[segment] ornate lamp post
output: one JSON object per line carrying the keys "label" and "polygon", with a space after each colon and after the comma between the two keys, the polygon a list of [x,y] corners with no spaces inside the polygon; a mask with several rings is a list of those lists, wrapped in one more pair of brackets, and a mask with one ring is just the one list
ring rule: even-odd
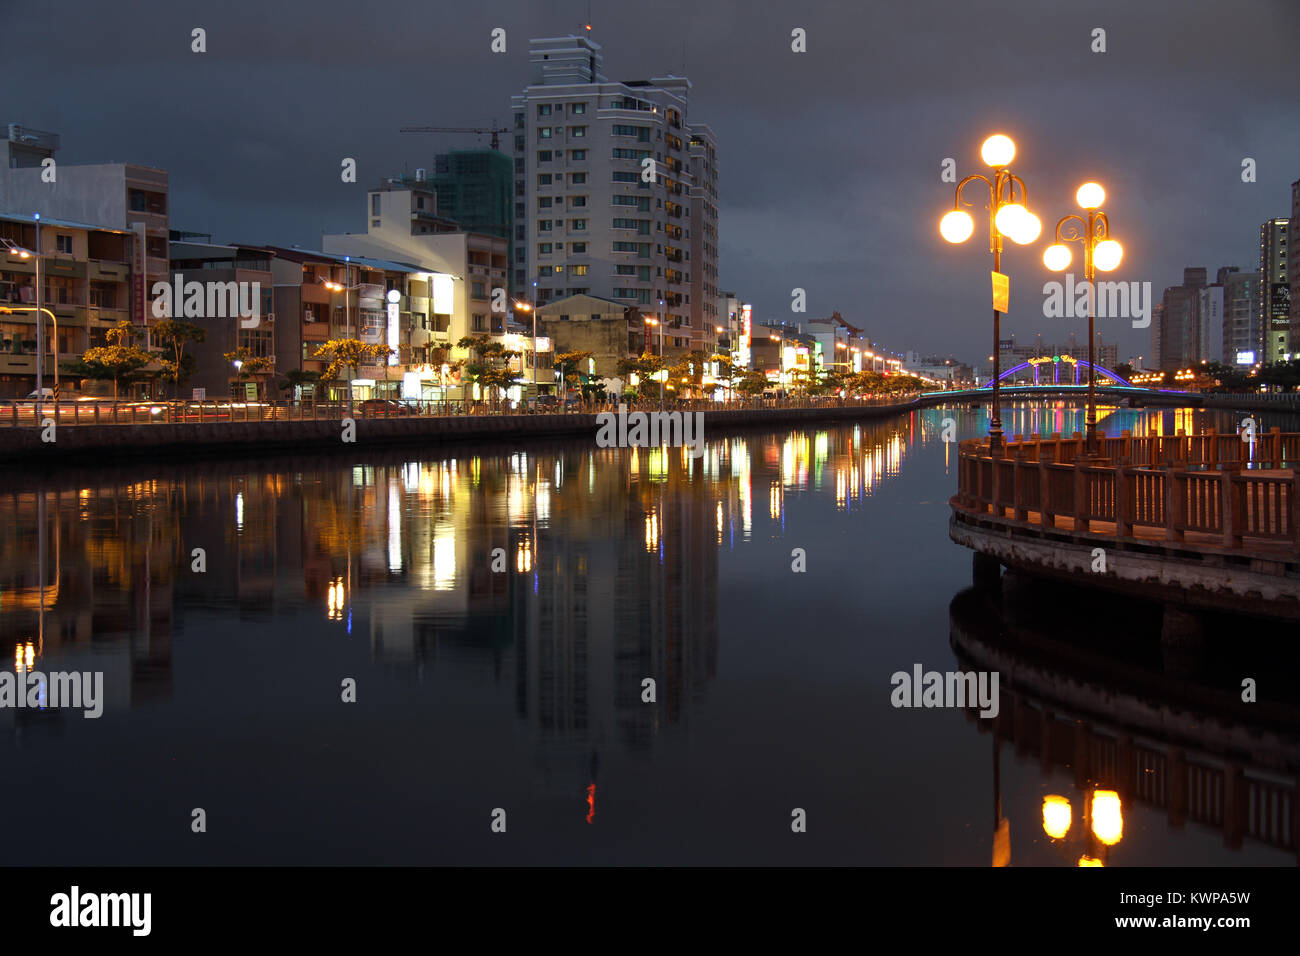
{"label": "ornate lamp post", "polygon": [[[1000,273],[1004,236],[1023,246],[1035,241],[1041,232],[1041,221],[1026,208],[1027,195],[1024,183],[1007,168],[1015,153],[1015,143],[1006,135],[996,134],[984,140],[981,149],[981,158],[993,170],[992,179],[982,174],[973,174],[961,180],[956,187],[953,210],[942,217],[939,230],[944,239],[954,244],[964,242],[975,230],[971,215],[961,209],[963,187],[975,180],[981,180],[989,189],[989,243],[995,275]],[[1000,363],[1000,312],[995,298],[993,312],[993,333],[994,339],[991,418],[989,435],[992,455],[999,456],[1003,445],[999,387]]]}
{"label": "ornate lamp post", "polygon": [[1084,270],[1088,291],[1088,394],[1086,418],[1086,450],[1089,455],[1097,453],[1094,348],[1095,343],[1094,324],[1096,295],[1095,270],[1111,271],[1119,265],[1123,252],[1121,244],[1109,238],[1108,217],[1099,208],[1106,198],[1103,188],[1095,182],[1087,182],[1076,191],[1076,201],[1086,212],[1086,219],[1078,214],[1066,215],[1056,226],[1054,243],[1044,251],[1043,262],[1052,271],[1062,271],[1070,265],[1072,255],[1066,242],[1080,241],[1084,248]]}

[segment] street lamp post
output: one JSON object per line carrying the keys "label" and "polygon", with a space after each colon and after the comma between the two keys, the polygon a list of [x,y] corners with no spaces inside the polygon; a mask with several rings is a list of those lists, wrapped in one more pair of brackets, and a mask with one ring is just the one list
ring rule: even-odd
{"label": "street lamp post", "polygon": [[[981,180],[989,189],[989,241],[995,275],[1000,274],[1004,236],[1022,245],[1033,242],[1041,233],[1041,221],[1026,208],[1027,195],[1024,183],[1007,168],[1015,153],[1015,143],[1006,135],[996,134],[986,139],[981,147],[981,158],[993,171],[993,179],[981,174],[972,174],[959,182],[955,191],[953,210],[942,217],[939,230],[944,239],[954,244],[964,242],[973,232],[974,224],[971,216],[960,208],[962,190],[970,181]],[[989,434],[991,452],[995,457],[1001,453],[1003,445],[999,387],[1000,363],[1000,310],[995,296],[993,312],[993,334],[994,340],[991,417]],[[1019,200],[1015,188],[1019,186]]]}
{"label": "street lamp post", "polygon": [[[34,259],[35,277],[37,288],[36,308],[10,307],[1,308],[0,312],[11,314],[19,312],[34,312],[36,319],[36,335],[37,347],[36,380],[37,407],[38,417],[43,396],[43,317],[48,315],[53,325],[54,391],[57,400],[59,385],[58,348],[58,328],[56,314],[43,306],[43,295],[41,265],[42,257],[38,251],[33,251],[5,239],[4,243],[10,254],[21,259]],[[37,232],[37,246],[39,251],[39,226]]]}
{"label": "street lamp post", "polygon": [[1076,191],[1076,201],[1086,212],[1086,218],[1075,213],[1063,217],[1056,226],[1054,243],[1044,251],[1043,260],[1048,269],[1059,272],[1069,267],[1072,256],[1066,242],[1079,241],[1084,247],[1084,272],[1088,290],[1088,361],[1089,367],[1085,441],[1087,453],[1091,456],[1097,452],[1097,432],[1095,382],[1095,338],[1094,329],[1096,293],[1095,270],[1111,271],[1119,265],[1123,252],[1121,245],[1109,237],[1108,217],[1099,208],[1105,199],[1104,189],[1096,182],[1087,182]]}

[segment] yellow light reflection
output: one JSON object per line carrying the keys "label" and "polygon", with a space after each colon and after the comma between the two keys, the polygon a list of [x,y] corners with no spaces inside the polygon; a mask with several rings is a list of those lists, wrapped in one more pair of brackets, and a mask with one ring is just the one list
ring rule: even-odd
{"label": "yellow light reflection", "polygon": [[1043,828],[1047,835],[1054,839],[1062,839],[1069,832],[1072,822],[1072,810],[1070,802],[1067,798],[1057,795],[1049,795],[1044,798],[1042,808]]}
{"label": "yellow light reflection", "polygon": [[344,580],[341,576],[330,582],[327,591],[327,615],[329,620],[340,620],[343,615],[343,611],[346,601],[346,591]]}
{"label": "yellow light reflection", "polygon": [[1104,863],[1100,860],[1090,856],[1084,855],[1080,857],[1077,866],[1080,867],[1103,867]]}
{"label": "yellow light reflection", "polygon": [[1123,820],[1120,798],[1117,792],[1112,790],[1096,790],[1093,795],[1091,816],[1093,833],[1099,841],[1108,846],[1114,845],[1121,841],[1123,836]]}
{"label": "yellow light reflection", "polygon": [[654,553],[658,548],[660,532],[658,514],[651,512],[645,516],[645,543],[647,552]]}

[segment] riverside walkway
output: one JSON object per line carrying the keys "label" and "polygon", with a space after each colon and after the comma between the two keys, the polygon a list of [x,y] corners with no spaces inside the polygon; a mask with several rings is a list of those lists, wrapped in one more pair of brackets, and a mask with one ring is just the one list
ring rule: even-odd
{"label": "riverside walkway", "polygon": [[961,442],[958,455],[958,490],[951,500],[950,537],[976,552],[976,575],[989,576],[1002,566],[1161,600],[1175,628],[1195,625],[1176,616],[1199,607],[1300,619],[1300,435],[1271,430],[1249,443],[1236,434],[1222,434],[1100,437],[1096,456],[1085,456],[1083,436],[1013,437],[995,457],[987,439]]}

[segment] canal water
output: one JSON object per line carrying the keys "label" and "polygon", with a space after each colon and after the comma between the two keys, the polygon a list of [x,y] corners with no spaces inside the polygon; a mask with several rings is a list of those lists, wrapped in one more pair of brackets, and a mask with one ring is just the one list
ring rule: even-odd
{"label": "canal water", "polygon": [[[1299,701],[1274,675],[1295,672],[1295,651],[1274,626],[1245,617],[1217,626],[1206,648],[1162,648],[1158,613],[1140,604],[1022,581],[1002,599],[971,589],[971,555],[947,538],[956,449],[941,439],[948,418],[962,439],[985,432],[984,410],[954,406],[874,422],[710,437],[698,460],[677,449],[600,449],[592,442],[350,453],[350,457],[156,464],[6,475],[0,494],[0,637],[10,673],[103,672],[102,716],[52,706],[0,709],[4,864],[385,864],[988,865],[997,857],[1017,865],[1293,865]],[[998,717],[980,718],[977,707],[894,707],[892,674],[997,669],[1001,679]],[[1106,433],[1235,428],[1232,413],[1105,409]],[[1006,408],[1006,433],[1069,433],[1083,426],[1080,410],[1043,402]],[[1072,825],[1055,840],[1045,833],[1046,796],[1069,801]],[[1240,703],[1240,676],[1259,679],[1259,709]],[[1296,424],[1263,413],[1261,428]]]}

